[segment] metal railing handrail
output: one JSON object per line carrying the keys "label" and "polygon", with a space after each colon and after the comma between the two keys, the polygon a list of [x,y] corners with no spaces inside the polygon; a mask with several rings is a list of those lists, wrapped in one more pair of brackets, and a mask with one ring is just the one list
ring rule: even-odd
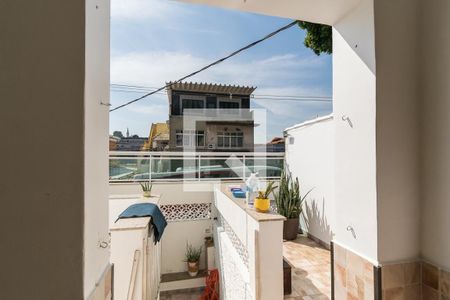
{"label": "metal railing handrail", "polygon": [[218,157],[231,156],[242,156],[265,157],[284,157],[285,153],[283,152],[197,152],[175,151],[109,151],[109,157],[124,156],[136,157],[155,156],[171,156],[175,157],[194,156]]}
{"label": "metal railing handrail", "polygon": [[[246,179],[246,174],[249,166],[247,162],[254,162],[256,168],[256,161],[269,161],[284,160],[285,152],[197,152],[147,151],[109,151],[109,158],[110,162],[113,160],[119,161],[134,160],[143,162],[142,166],[146,166],[148,170],[147,174],[148,178],[143,177],[130,180],[129,178],[124,179],[120,178],[123,175],[127,176],[133,173],[132,169],[127,173],[110,176],[110,183],[150,181],[190,181],[230,180],[239,178],[234,176],[219,176],[215,175],[211,177],[202,177],[203,172],[207,171],[206,168],[215,167],[208,164],[202,166],[202,162],[213,160],[238,160],[242,162],[235,166],[230,166],[230,170],[234,171],[239,169],[239,175],[241,172],[244,180]],[[166,160],[180,160],[193,161],[193,165],[188,162],[187,169],[178,171],[171,171],[167,172],[168,178],[152,176],[152,166],[155,161],[164,161]],[[265,178],[278,178],[279,176],[266,174]],[[177,172],[187,172],[182,177],[178,177]],[[211,169],[212,172],[224,171],[219,169]],[[258,167],[264,166],[268,167],[269,165],[263,164]],[[196,172],[198,177],[192,176]],[[175,176],[172,178],[169,176]]]}

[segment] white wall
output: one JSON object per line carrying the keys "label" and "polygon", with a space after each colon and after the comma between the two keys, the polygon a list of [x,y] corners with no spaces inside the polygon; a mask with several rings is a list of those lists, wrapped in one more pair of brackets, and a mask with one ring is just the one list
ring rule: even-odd
{"label": "white wall", "polygon": [[421,29],[419,33],[421,37],[421,66],[420,79],[422,91],[420,95],[421,101],[421,111],[422,137],[421,141],[422,159],[422,182],[421,205],[422,217],[421,253],[424,258],[440,266],[450,269],[450,150],[450,139],[449,135],[450,121],[450,38],[449,30],[450,26],[450,2],[446,0],[431,0],[422,3],[420,19]]}
{"label": "white wall", "polygon": [[[376,178],[376,119],[376,96],[374,23],[373,0],[361,0],[356,8],[339,21],[334,24],[333,35],[333,102],[335,130],[335,155],[336,159],[335,170],[336,225],[335,230],[335,241],[372,261],[377,262],[377,201]],[[342,121],[342,117],[347,117],[351,120],[352,126],[346,121]],[[356,237],[346,228],[349,226],[353,227]]]}
{"label": "white wall", "polygon": [[375,3],[376,62],[377,77],[376,84],[376,121],[377,190],[378,238],[378,260],[382,263],[392,263],[417,258],[419,254],[420,229],[419,162],[419,135],[418,100],[419,89],[418,78],[419,74],[418,63],[418,0],[400,0],[396,1],[378,0]]}
{"label": "white wall", "polygon": [[[170,222],[166,228],[162,239],[161,250],[161,263],[162,273],[182,272],[187,270],[184,260],[186,245],[186,241],[197,247],[204,246],[204,236],[212,236],[212,220],[200,220],[195,221]],[[162,182],[153,184],[152,193],[161,196],[160,205],[191,203],[212,203],[213,197],[213,183],[204,183],[192,182],[187,184],[192,191],[186,191],[182,182]],[[141,194],[141,189],[139,185],[133,184],[110,184],[110,195]],[[205,264],[204,251],[200,261],[200,268],[203,268]],[[114,202],[119,200],[110,200]]]}
{"label": "white wall", "polygon": [[299,178],[301,193],[303,196],[308,190],[313,189],[305,201],[303,213],[305,218],[302,222],[302,228],[315,237],[329,244],[333,235],[335,224],[334,170],[335,160],[334,124],[332,115],[313,120],[302,123],[286,129],[287,136],[286,143],[286,167],[291,171],[293,176]]}
{"label": "white wall", "polygon": [[108,229],[108,178],[109,116],[109,107],[100,104],[100,102],[109,103],[109,36],[110,2],[106,0],[86,1],[86,51],[84,120],[85,132],[84,150],[85,154],[84,167],[84,195],[85,199],[84,214],[84,293],[85,297],[89,296],[96,287],[96,282],[100,281],[105,269],[109,264],[109,250],[98,246],[100,242],[109,240]]}

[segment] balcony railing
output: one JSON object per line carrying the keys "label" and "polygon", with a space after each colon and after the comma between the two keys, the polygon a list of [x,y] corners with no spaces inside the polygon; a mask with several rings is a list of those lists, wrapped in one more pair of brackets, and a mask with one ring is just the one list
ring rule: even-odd
{"label": "balcony railing", "polygon": [[149,181],[184,181],[188,180],[195,181],[246,179],[252,173],[258,173],[259,178],[268,179],[274,179],[280,177],[284,159],[284,153],[240,152],[134,152],[127,151],[123,152],[113,151],[109,155],[109,177],[110,183]]}

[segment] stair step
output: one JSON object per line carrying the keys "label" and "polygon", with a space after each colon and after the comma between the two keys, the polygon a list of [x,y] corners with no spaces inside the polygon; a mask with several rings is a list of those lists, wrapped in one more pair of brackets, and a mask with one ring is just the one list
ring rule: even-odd
{"label": "stair step", "polygon": [[199,270],[197,276],[193,277],[190,276],[187,271],[183,272],[171,273],[162,274],[161,283],[178,281],[195,279],[207,277],[207,270]]}

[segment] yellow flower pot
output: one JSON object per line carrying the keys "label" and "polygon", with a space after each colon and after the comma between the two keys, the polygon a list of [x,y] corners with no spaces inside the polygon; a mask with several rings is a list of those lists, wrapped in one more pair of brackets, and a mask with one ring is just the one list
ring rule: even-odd
{"label": "yellow flower pot", "polygon": [[270,208],[270,200],[268,199],[255,198],[254,205],[254,207],[257,211],[262,212],[268,212]]}

